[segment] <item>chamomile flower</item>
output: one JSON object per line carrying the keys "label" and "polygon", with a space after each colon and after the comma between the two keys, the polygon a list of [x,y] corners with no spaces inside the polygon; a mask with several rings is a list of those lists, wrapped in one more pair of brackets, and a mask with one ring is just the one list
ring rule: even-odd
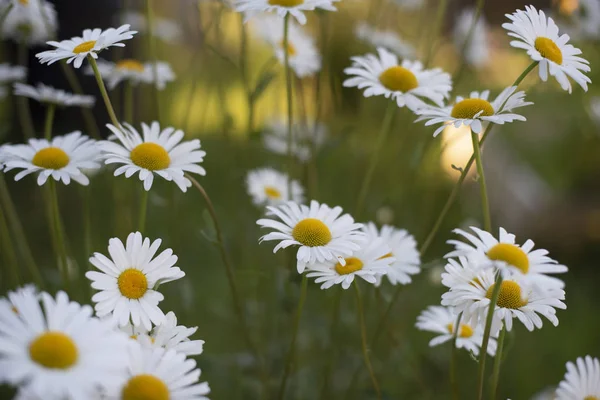
{"label": "chamomile flower", "polygon": [[334,11],[338,10],[332,4],[340,0],[234,0],[236,11],[244,13],[246,21],[255,16],[266,12],[275,13],[282,19],[289,13],[294,18],[303,26],[307,20],[304,11],[312,11],[318,8],[330,11]]}
{"label": "chamomile flower", "polygon": [[381,30],[371,26],[365,22],[360,22],[355,28],[355,34],[357,38],[376,48],[381,47],[390,51],[403,59],[407,58],[410,59],[414,58],[416,51],[414,47],[409,43],[403,40],[396,32],[389,30]]}
{"label": "chamomile flower", "polygon": [[12,3],[12,8],[8,13],[3,21],[1,28],[3,38],[9,38],[17,42],[30,46],[42,44],[56,35],[57,27],[57,14],[53,4],[44,0],[11,0],[3,2],[2,12]]}
{"label": "chamomile flower", "polygon": [[27,68],[20,66],[13,66],[7,63],[2,63],[0,66],[0,85],[16,81],[21,81],[26,79],[27,75]]}
{"label": "chamomile flower", "polygon": [[167,350],[172,350],[189,356],[202,354],[203,348],[204,340],[190,340],[189,338],[197,331],[198,327],[193,327],[189,328],[182,325],[177,325],[177,319],[175,314],[171,311],[166,314],[164,322],[160,324],[153,329],[151,334],[139,340],[142,345],[147,338],[146,344],[156,347],[161,347]]}
{"label": "chamomile flower", "polygon": [[479,267],[494,267],[508,270],[518,275],[523,279],[532,283],[536,283],[543,287],[552,286],[560,288],[564,287],[564,282],[558,278],[547,275],[565,273],[569,271],[567,267],[548,257],[548,251],[544,249],[535,249],[533,240],[528,240],[522,245],[516,245],[515,235],[507,233],[503,228],[499,228],[499,238],[497,239],[491,234],[475,227],[470,227],[474,234],[456,228],[453,232],[465,238],[467,242],[459,240],[449,240],[448,244],[454,245],[455,249],[446,255],[446,258],[459,256],[471,258]]}
{"label": "chamomile flower", "polygon": [[576,363],[568,362],[566,365],[567,371],[556,392],[555,400],[591,400],[600,398],[600,361],[588,355],[583,358],[577,358]]}
{"label": "chamomile flower", "polygon": [[[124,59],[115,63],[98,59],[97,63],[99,72],[106,82],[108,88],[112,90],[120,83],[124,81],[129,81],[133,84],[145,83],[150,84],[154,82],[154,63],[142,63],[134,59]],[[165,89],[166,84],[175,80],[175,75],[168,62],[156,61],[156,87],[160,90]],[[85,73],[89,75],[95,74],[90,66],[85,69]]]}
{"label": "chamomile flower", "polygon": [[[457,315],[451,308],[439,306],[430,306],[418,316],[416,326],[420,330],[427,331],[439,334],[428,343],[430,347],[436,346],[449,341],[453,340],[458,313]],[[463,348],[477,356],[479,353],[483,339],[483,329],[481,325],[472,325],[461,320],[459,330],[457,334],[456,347]],[[490,356],[495,356],[497,345],[495,338],[490,338],[488,343],[487,352]]]}
{"label": "chamomile flower", "polygon": [[72,106],[90,108],[94,106],[95,102],[95,96],[74,94],[39,83],[35,87],[22,83],[14,83],[14,94],[17,96],[27,97],[35,100],[41,103],[50,104],[61,107]]}
{"label": "chamomile flower", "polygon": [[257,225],[275,230],[263,236],[259,241],[281,241],[274,247],[274,253],[280,249],[292,246],[299,246],[297,253],[297,270],[301,274],[308,264],[332,262],[339,262],[345,264],[344,257],[351,257],[353,253],[361,248],[360,244],[366,240],[364,233],[360,231],[362,224],[355,223],[353,218],[348,214],[342,214],[342,207],[331,208],[314,200],[307,206],[291,202],[275,207],[267,206],[268,214],[281,220],[267,218],[258,220]]}
{"label": "chamomile flower", "polygon": [[290,201],[298,203],[302,203],[304,198],[303,194],[304,190],[298,181],[292,179],[291,186],[292,194],[291,199],[288,190],[288,175],[270,168],[254,169],[249,172],[246,178],[246,184],[248,192],[252,198],[254,204],[258,206],[271,205],[276,205]]}
{"label": "chamomile flower", "polygon": [[184,132],[171,127],[161,129],[159,123],[155,121],[151,125],[141,124],[143,132],[141,136],[130,124],[123,124],[122,130],[110,124],[106,125],[118,139],[119,143],[111,141],[103,141],[98,144],[104,154],[106,164],[124,164],[115,170],[114,175],[118,176],[124,174],[128,178],[139,172],[139,178],[143,183],[145,190],[149,192],[156,174],[168,181],[173,181],[184,193],[192,185],[191,181],[184,176],[185,172],[206,175],[205,169],[197,164],[202,162],[206,152],[201,149],[200,140],[196,139],[189,141],[181,142],[184,136]]}
{"label": "chamomile flower", "polygon": [[477,276],[481,271],[481,267],[473,261],[465,257],[458,257],[458,260],[450,258],[447,259],[447,262],[441,275],[441,284],[451,289],[466,282],[470,282],[475,281],[476,283]]}
{"label": "chamomile flower", "polygon": [[471,92],[469,98],[457,97],[454,105],[445,107],[425,107],[415,112],[420,116],[416,121],[428,121],[424,124],[428,126],[436,124],[443,124],[434,133],[434,137],[444,130],[448,125],[453,125],[457,128],[463,125],[470,127],[473,132],[478,133],[483,132],[483,122],[499,124],[516,121],[526,121],[525,117],[518,114],[512,113],[512,110],[533,104],[525,101],[525,92],[522,91],[516,92],[517,88],[516,85],[505,89],[498,95],[494,101],[489,101],[489,90],[481,92]]}
{"label": "chamomile flower", "polygon": [[5,163],[5,172],[14,169],[23,169],[14,176],[16,182],[28,175],[34,173],[38,174],[37,182],[41,187],[50,177],[67,185],[73,180],[83,185],[89,185],[89,179],[81,170],[88,169],[97,169],[101,167],[99,150],[95,141],[77,131],[63,136],[56,136],[50,141],[43,139],[30,139],[27,144],[9,145],[3,146],[3,150],[0,154],[0,163]]}
{"label": "chamomile flower", "polygon": [[74,37],[70,39],[59,42],[53,41],[48,42],[49,45],[55,47],[55,49],[35,54],[41,64],[51,64],[61,60],[66,59],[68,63],[73,63],[74,68],[80,68],[85,58],[89,55],[97,60],[99,52],[110,47],[123,47],[126,45],[122,41],[132,39],[137,32],[129,29],[131,25],[123,25],[117,29],[111,28],[104,30],[97,28],[92,30],[88,29],[84,30],[82,37]]}
{"label": "chamomile flower", "polygon": [[113,389],[119,384],[119,376],[125,373],[124,367],[127,361],[128,338],[120,332],[114,331],[112,326],[92,316],[92,308],[72,302],[64,292],[58,292],[55,298],[44,292],[39,297],[36,293],[23,294],[12,299],[14,306],[0,301],[0,382],[6,382],[17,387],[32,398],[76,400],[94,398],[99,388],[106,390]]}
{"label": "chamomile flower", "polygon": [[[180,41],[183,35],[183,31],[180,25],[177,21],[167,19],[155,16],[152,32],[154,36],[165,42],[176,43]],[[123,23],[131,24],[132,29],[144,34],[148,33],[148,28],[147,19],[145,15],[135,12],[127,12],[121,15]]]}
{"label": "chamomile flower", "polygon": [[[293,125],[292,144],[292,154],[296,156],[301,162],[307,162],[313,155],[311,149],[317,150],[322,147],[326,140],[328,135],[327,128],[322,124],[318,123],[310,127],[303,124],[297,124]],[[264,146],[270,151],[282,155],[287,155],[288,147],[287,122],[281,118],[271,120],[262,135]]]}
{"label": "chamomile flower", "polygon": [[[504,325],[507,331],[511,331],[514,317],[520,320],[527,329],[531,331],[535,328],[541,328],[543,324],[540,315],[548,319],[556,327],[559,322],[556,316],[556,309],[566,309],[564,302],[566,292],[556,287],[543,288],[535,284],[529,284],[515,275],[508,275],[502,282],[497,300],[492,323],[492,332],[496,332]],[[475,278],[453,286],[450,290],[442,295],[442,305],[454,307],[457,313],[463,312],[464,321],[473,325],[485,324],[486,318],[496,279],[496,274],[494,269],[481,269]]]}
{"label": "chamomile flower", "polygon": [[175,266],[178,258],[173,253],[172,249],[166,249],[155,257],[156,253],[162,242],[161,238],[151,242],[149,238],[143,238],[140,232],[129,233],[125,246],[118,238],[110,238],[108,249],[111,259],[100,253],[95,253],[88,261],[102,272],[88,271],[85,276],[92,281],[91,287],[100,291],[92,297],[97,315],[101,318],[110,315],[112,320],[120,326],[124,326],[131,321],[134,326],[141,325],[149,331],[153,324],[157,325],[163,323],[165,316],[157,304],[164,299],[163,295],[153,288],[158,284],[162,284],[182,278],[186,274]]}
{"label": "chamomile flower", "polygon": [[411,276],[420,272],[420,257],[416,241],[406,230],[398,229],[388,225],[383,225],[380,231],[375,224],[371,222],[364,226],[363,231],[366,233],[368,242],[381,238],[391,251],[385,257],[392,257],[396,260],[388,265],[389,267],[385,274],[392,285],[400,284],[404,285],[408,284],[412,281]]}
{"label": "chamomile flower", "polygon": [[428,105],[427,101],[431,101],[440,107],[452,88],[450,75],[438,68],[428,70],[418,61],[405,60],[399,63],[397,56],[382,48],[378,48],[378,55],[370,54],[364,56],[352,57],[353,65],[349,68],[345,68],[344,73],[352,77],[343,82],[343,87],[356,87],[360,89],[365,89],[364,96],[368,97],[381,95],[396,102],[399,107],[406,107],[413,111]]}
{"label": "chamomile flower", "polygon": [[[477,68],[484,66],[490,60],[489,49],[489,41],[488,37],[489,29],[484,17],[481,14],[473,27],[473,25],[476,14],[473,9],[467,9],[460,13],[456,20],[454,28],[454,43],[457,50],[461,52],[464,48],[464,57],[467,63]],[[471,31],[469,42],[465,49],[465,43]]]}
{"label": "chamomile flower", "polygon": [[390,256],[390,248],[380,237],[373,240],[363,242],[359,250],[355,251],[350,257],[346,256],[343,260],[330,260],[323,262],[310,263],[307,267],[307,277],[312,278],[316,278],[314,283],[321,283],[321,289],[327,289],[337,284],[341,284],[343,289],[348,289],[354,281],[355,277],[359,277],[372,284],[377,283],[377,277],[386,274],[389,270],[390,266],[395,260],[394,256]]}
{"label": "chamomile flower", "polygon": [[538,11],[534,6],[526,6],[525,11],[519,10],[512,14],[505,15],[512,21],[501,26],[509,32],[508,35],[518,39],[511,41],[511,46],[525,50],[532,60],[539,62],[539,77],[546,82],[549,74],[554,77],[563,89],[571,93],[572,89],[570,77],[586,91],[591,80],[584,73],[590,71],[589,62],[580,56],[581,50],[569,44],[569,36],[565,34],[559,36],[559,30],[552,18],[547,17],[543,11]]}
{"label": "chamomile flower", "polygon": [[39,295],[36,287],[32,284],[28,284],[13,291],[8,291],[6,298],[0,296],[0,302],[8,305],[14,312],[18,314],[18,310],[15,305],[21,301],[20,299],[25,298],[36,297]]}

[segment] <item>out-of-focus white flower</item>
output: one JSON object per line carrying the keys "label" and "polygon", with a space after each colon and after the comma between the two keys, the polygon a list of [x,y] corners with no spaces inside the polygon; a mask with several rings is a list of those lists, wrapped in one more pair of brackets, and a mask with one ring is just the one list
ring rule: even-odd
{"label": "out-of-focus white flower", "polygon": [[[293,124],[292,152],[300,161],[305,162],[309,160],[312,154],[311,147],[317,150],[323,145],[328,135],[327,128],[322,124],[316,124],[316,126],[306,126],[302,124]],[[282,118],[270,120],[263,134],[263,145],[269,150],[277,154],[287,155],[288,147],[287,122]]]}
{"label": "out-of-focus white flower", "polygon": [[25,80],[27,75],[27,68],[20,66],[13,66],[9,64],[5,63],[0,65],[0,98],[3,98],[7,95],[8,91],[4,85],[11,82]]}
{"label": "out-of-focus white flower", "polygon": [[415,10],[421,7],[425,4],[425,0],[393,0],[393,3],[397,5],[398,7],[403,8],[409,10]]}
{"label": "out-of-focus white flower", "polygon": [[376,48],[381,47],[386,49],[394,53],[402,59],[413,59],[416,54],[415,48],[409,43],[403,40],[396,32],[389,30],[379,30],[365,22],[360,22],[355,28],[355,35],[361,40]]}
{"label": "out-of-focus white flower", "polygon": [[276,13],[280,19],[283,26],[283,19],[288,13],[302,25],[306,23],[305,11],[313,11],[317,8],[330,11],[337,11],[333,4],[340,0],[234,0],[236,10],[245,14],[246,21],[255,16],[267,12],[271,13]]}
{"label": "out-of-focus white flower", "polygon": [[577,8],[571,12],[564,22],[565,31],[572,37],[578,39],[590,39],[594,40],[600,39],[600,1],[596,0],[577,0]]}
{"label": "out-of-focus white flower", "polygon": [[0,3],[0,10],[4,10],[12,4],[12,8],[6,16],[1,27],[3,37],[11,39],[20,43],[24,43],[30,46],[41,44],[51,39],[56,35],[57,27],[57,14],[53,4],[44,0],[5,0]]}
{"label": "out-of-focus white flower", "polygon": [[35,87],[33,86],[21,83],[14,83],[14,94],[17,96],[21,96],[30,98],[36,100],[41,103],[52,104],[56,106],[75,106],[89,108],[93,107],[95,103],[95,99],[94,96],[73,94],[60,89],[56,89],[41,83],[38,83]]}
{"label": "out-of-focus white flower", "polygon": [[592,117],[595,121],[597,123],[600,125],[600,96],[595,96],[590,99],[590,112]]}
{"label": "out-of-focus white flower", "polygon": [[[180,41],[183,35],[183,31],[179,23],[175,21],[159,17],[154,17],[153,35],[156,37],[166,42],[176,43]],[[122,23],[130,24],[132,28],[142,33],[148,33],[148,26],[146,16],[136,12],[127,12],[122,15]]]}
{"label": "out-of-focus white flower", "polygon": [[[478,68],[483,66],[489,61],[489,44],[488,33],[489,29],[487,24],[483,15],[481,14],[473,27],[475,12],[473,9],[467,9],[462,11],[455,21],[454,32],[454,41],[456,49],[460,52],[464,49],[464,57],[467,63]],[[471,28],[472,30],[469,42],[466,48],[464,47]]]}
{"label": "out-of-focus white flower", "polygon": [[[103,60],[98,60],[97,63],[99,72],[105,81],[109,89],[114,89],[121,81],[129,81],[135,84],[143,83],[150,84],[154,83],[154,65],[156,65],[156,87],[161,90],[165,89],[167,83],[174,81],[176,77],[169,63],[161,61],[142,63],[134,59],[124,59],[115,63]],[[94,75],[93,69],[89,66],[85,68],[85,73],[89,75]]]}
{"label": "out-of-focus white flower", "polygon": [[[298,181],[294,180],[288,184],[288,175],[280,172],[271,168],[263,168],[250,171],[246,178],[246,183],[247,189],[255,205],[259,206],[270,205],[276,205],[284,203],[288,201],[293,201],[297,203],[302,203],[304,199],[303,193],[304,189]],[[291,185],[292,195],[290,199],[288,191],[288,185]]]}

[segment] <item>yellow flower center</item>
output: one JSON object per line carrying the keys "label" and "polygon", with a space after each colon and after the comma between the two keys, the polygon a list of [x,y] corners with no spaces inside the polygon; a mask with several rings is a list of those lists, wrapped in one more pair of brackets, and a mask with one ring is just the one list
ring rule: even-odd
{"label": "yellow flower center", "polygon": [[598,397],[594,396],[587,396],[582,400],[600,400]]}
{"label": "yellow flower center", "polygon": [[168,386],[160,379],[152,375],[146,374],[140,374],[129,379],[122,392],[121,400],[169,400],[170,396]]}
{"label": "yellow flower center", "polygon": [[529,260],[525,252],[519,247],[512,244],[502,243],[498,243],[487,252],[487,257],[492,260],[497,261],[503,261],[519,269],[522,273],[527,274],[529,270]]}
{"label": "yellow flower center", "polygon": [[78,350],[76,345],[71,338],[62,332],[49,331],[40,335],[31,342],[29,346],[29,353],[32,360],[37,363],[47,368],[54,369],[67,369],[73,366],[78,361]]}
{"label": "yellow flower center", "polygon": [[481,112],[480,116],[492,116],[495,112],[493,107],[488,101],[481,99],[472,98],[470,99],[465,99],[455,104],[451,112],[451,117],[459,119],[473,119],[477,114]]}
{"label": "yellow flower center", "polygon": [[277,188],[271,186],[267,186],[264,188],[264,192],[266,196],[272,199],[280,199],[282,198],[282,194],[281,193]]}
{"label": "yellow flower center", "polygon": [[355,257],[345,258],[346,265],[342,266],[339,262],[335,265],[335,269],[337,273],[341,275],[345,275],[353,273],[362,269],[364,265],[362,261]]}
{"label": "yellow flower center", "polygon": [[116,68],[126,70],[138,72],[143,72],[145,69],[143,64],[136,60],[132,59],[125,59],[116,63]]}
{"label": "yellow flower center", "polygon": [[87,41],[82,43],[78,45],[73,49],[73,53],[79,54],[91,51],[94,47],[96,43],[97,42],[93,40],[91,41]]}
{"label": "yellow flower center", "polygon": [[[460,326],[460,330],[458,334],[459,338],[470,338],[474,333],[474,332],[473,328],[469,325],[465,324],[461,324]],[[447,324],[447,328],[450,334],[454,333],[453,329],[453,325],[454,324],[451,323]]]}
{"label": "yellow flower center", "polygon": [[143,143],[137,146],[131,151],[130,156],[133,163],[142,168],[152,171],[165,169],[169,167],[171,162],[168,152],[161,146],[155,143],[147,142],[148,143]]}
{"label": "yellow flower center", "polygon": [[[521,288],[517,282],[511,281],[502,281],[501,286],[496,305],[501,308],[518,309],[528,304],[527,300],[522,298],[522,293]],[[486,298],[491,299],[493,290],[495,285],[496,284],[492,284],[488,289],[486,293]]]}
{"label": "yellow flower center", "polygon": [[415,75],[409,70],[400,66],[395,66],[387,69],[379,75],[379,79],[383,86],[390,90],[394,91],[407,92],[418,87],[418,81]]}
{"label": "yellow flower center", "polygon": [[148,284],[146,276],[142,272],[134,268],[130,268],[125,270],[119,275],[117,283],[120,291],[123,296],[130,299],[138,299],[144,296],[144,295],[148,289]]}
{"label": "yellow flower center", "polygon": [[562,52],[555,42],[548,38],[544,37],[538,37],[535,41],[534,47],[543,57],[560,65],[562,65],[563,61],[563,56]]}
{"label": "yellow flower center", "polygon": [[[296,55],[297,53],[295,46],[293,46],[293,44],[288,42],[287,51],[288,55],[291,57]],[[283,39],[279,44],[279,45],[283,50],[284,48],[284,44]]]}
{"label": "yellow flower center", "polygon": [[19,3],[23,5],[27,5],[29,4],[29,0],[19,0]]}
{"label": "yellow flower center", "polygon": [[393,255],[390,251],[390,253],[388,253],[378,259],[379,260],[387,258],[389,258],[393,257]]}
{"label": "yellow flower center", "polygon": [[61,149],[57,147],[50,147],[39,150],[33,157],[32,162],[35,166],[46,169],[58,170],[63,168],[68,165],[70,160],[68,155]]}
{"label": "yellow flower center", "polygon": [[297,223],[292,232],[292,235],[295,240],[306,246],[311,247],[325,246],[331,241],[332,237],[331,233],[327,225],[320,220],[315,218],[306,218]]}
{"label": "yellow flower center", "polygon": [[300,5],[304,3],[304,0],[268,0],[269,5],[275,6],[290,7],[294,7]]}

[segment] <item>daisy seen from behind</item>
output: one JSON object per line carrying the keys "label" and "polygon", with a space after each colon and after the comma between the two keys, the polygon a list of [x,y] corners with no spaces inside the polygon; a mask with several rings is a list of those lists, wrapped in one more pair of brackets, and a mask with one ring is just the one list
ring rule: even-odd
{"label": "daisy seen from behind", "polygon": [[[179,23],[176,21],[155,16],[154,19],[154,25],[152,31],[153,36],[160,39],[165,42],[176,43],[180,41],[183,35],[183,30]],[[121,21],[130,24],[132,28],[141,33],[148,34],[149,32],[146,15],[136,12],[129,11],[129,12],[122,13]]]}
{"label": "daisy seen from behind", "polygon": [[63,136],[56,136],[50,140],[42,139],[30,139],[27,144],[5,145],[0,153],[0,163],[5,164],[5,171],[16,169],[22,169],[15,176],[15,182],[30,174],[37,173],[37,183],[41,186],[50,178],[68,185],[72,180],[83,185],[89,185],[89,178],[81,171],[98,169],[101,167],[100,160],[100,154],[96,141],[77,131]]}
{"label": "daisy seen from behind", "polygon": [[151,189],[154,179],[154,174],[174,183],[184,192],[192,185],[191,181],[184,176],[186,172],[202,175],[206,174],[205,169],[198,164],[202,162],[206,153],[201,148],[200,140],[196,139],[182,142],[185,133],[172,127],[161,129],[160,124],[155,121],[149,125],[142,123],[142,135],[131,125],[124,123],[121,129],[110,124],[106,125],[117,138],[118,142],[108,141],[99,141],[99,146],[105,158],[105,164],[123,164],[115,170],[114,175],[118,176],[124,174],[127,179],[138,172],[146,192]]}
{"label": "daisy seen from behind", "polygon": [[344,70],[345,74],[351,76],[343,82],[343,87],[356,87],[364,90],[364,97],[383,96],[396,102],[399,107],[406,107],[413,111],[428,106],[428,101],[441,106],[451,90],[452,86],[450,75],[438,68],[425,70],[421,62],[405,60],[400,63],[397,56],[380,46],[377,55],[371,54],[351,58],[353,62],[352,66]]}
{"label": "daisy seen from behind", "polygon": [[[304,11],[312,11],[318,8],[330,11],[337,11],[333,4],[340,0],[234,0],[235,9],[239,12],[244,12],[246,21],[256,15],[267,12],[270,13],[276,13],[280,18],[284,18],[288,14],[295,18],[300,24],[304,25],[307,20]],[[283,24],[283,20],[280,22]]]}
{"label": "daisy seen from behind", "polygon": [[525,11],[519,10],[512,14],[505,15],[512,21],[501,26],[508,31],[508,35],[517,39],[510,42],[511,46],[525,50],[532,60],[539,63],[539,76],[543,81],[547,81],[549,75],[554,77],[563,89],[571,93],[572,87],[569,77],[572,79],[586,91],[591,80],[585,73],[590,71],[589,62],[580,56],[581,50],[568,43],[570,39],[567,34],[560,35],[558,27],[552,18],[546,16],[544,12],[532,6],[526,6]]}
{"label": "daisy seen from behind", "polygon": [[169,248],[156,255],[162,242],[161,238],[151,242],[149,238],[143,238],[139,231],[128,235],[125,245],[117,237],[109,240],[108,251],[111,259],[100,253],[95,253],[88,261],[100,271],[88,271],[85,276],[92,281],[91,287],[99,291],[91,298],[95,305],[96,314],[101,318],[110,315],[112,320],[120,326],[124,326],[130,322],[135,326],[141,325],[148,331],[152,328],[152,324],[158,325],[164,322],[165,316],[158,306],[159,302],[163,300],[164,296],[154,288],[158,285],[176,280],[184,277],[185,273],[175,266],[178,259]]}
{"label": "daisy seen from behind", "polygon": [[[418,316],[416,326],[420,330],[427,331],[439,334],[429,342],[429,346],[433,347],[449,341],[453,340],[457,315],[451,308],[439,306],[429,306]],[[456,348],[463,348],[477,356],[479,353],[483,339],[483,327],[480,325],[472,325],[467,322],[463,322],[461,318],[459,331],[457,333]],[[487,351],[490,356],[495,356],[497,345],[496,339],[491,337],[488,343]]]}
{"label": "daisy seen from behind", "polygon": [[[292,152],[301,162],[307,162],[314,155],[312,149],[317,150],[322,147],[326,140],[328,135],[327,129],[325,125],[317,123],[310,127],[303,124],[297,123],[293,125]],[[265,148],[274,153],[282,155],[287,155],[288,148],[287,121],[281,118],[277,118],[269,122],[262,136]]]}
{"label": "daisy seen from behind", "polygon": [[44,104],[62,107],[71,106],[90,108],[94,106],[95,102],[94,96],[86,95],[80,95],[67,92],[61,89],[57,89],[39,82],[35,87],[33,86],[22,83],[14,83],[14,94],[18,96],[30,98]]}
{"label": "daisy seen from behind", "polygon": [[271,205],[276,205],[291,201],[298,203],[302,203],[304,198],[303,194],[304,190],[298,181],[294,180],[290,183],[292,192],[291,199],[288,190],[288,175],[280,172],[271,168],[261,168],[250,171],[247,175],[246,180],[247,190],[251,197],[254,204],[258,206]]}
{"label": "daisy seen from behind", "polygon": [[507,122],[522,121],[527,121],[524,116],[511,112],[515,109],[533,104],[533,103],[525,101],[525,92],[522,91],[516,92],[517,88],[516,86],[505,88],[491,103],[489,100],[490,91],[486,90],[481,92],[471,92],[468,98],[458,96],[454,104],[450,106],[434,107],[425,107],[415,111],[419,117],[415,122],[425,121],[426,126],[438,124],[443,124],[434,133],[434,137],[444,130],[448,125],[453,125],[457,128],[463,125],[469,126],[472,131],[479,134],[483,131],[483,123],[488,122],[502,125]]}
{"label": "daisy seen from behind", "polygon": [[53,4],[44,0],[9,0],[3,2],[3,7],[9,7],[12,3],[12,8],[5,17],[1,25],[2,35],[5,38],[10,38],[15,41],[30,46],[41,44],[51,39],[55,36],[58,27],[57,14]]}
{"label": "daisy seen from behind", "polygon": [[261,237],[260,241],[279,241],[273,252],[292,246],[298,246],[297,257],[297,269],[299,273],[303,272],[308,264],[334,262],[345,263],[344,258],[352,256],[354,252],[360,249],[362,244],[366,239],[365,234],[360,231],[362,224],[355,223],[353,218],[348,214],[342,214],[343,210],[339,206],[331,208],[325,204],[320,204],[313,199],[308,206],[290,202],[275,207],[267,206],[267,215],[274,218],[258,219],[257,224],[262,227],[272,229],[273,231]]}
{"label": "daisy seen from behind", "polygon": [[119,383],[120,376],[125,373],[128,342],[127,336],[113,329],[112,325],[93,317],[91,307],[72,302],[64,292],[58,292],[55,298],[46,293],[23,293],[12,298],[13,307],[6,302],[0,302],[0,381],[8,383],[27,393],[34,398],[76,400],[80,399],[95,398],[99,389],[106,390],[114,389]]}
{"label": "daisy seen from behind", "polygon": [[578,358],[575,363],[569,361],[566,365],[567,371],[556,392],[556,400],[592,400],[600,398],[600,361],[588,355],[587,356]]}
{"label": "daisy seen from behind", "polygon": [[[108,88],[111,90],[115,89],[121,82],[126,81],[130,82],[135,85],[142,83],[149,84],[154,83],[154,63],[150,62],[144,63],[134,59],[124,59],[115,63],[99,59],[97,63],[98,69],[102,77],[106,82]],[[167,83],[174,81],[176,77],[168,62],[158,61],[156,63],[157,74],[156,87],[160,90],[164,90]],[[85,69],[85,73],[89,75],[94,75],[93,70],[91,66]]]}

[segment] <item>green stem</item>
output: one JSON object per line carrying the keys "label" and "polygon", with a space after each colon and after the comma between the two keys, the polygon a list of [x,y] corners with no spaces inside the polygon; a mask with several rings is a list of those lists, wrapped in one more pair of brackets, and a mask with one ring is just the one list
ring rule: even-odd
{"label": "green stem", "polygon": [[88,59],[93,71],[100,91],[110,118],[113,125],[117,128],[121,126],[117,118],[105,85],[102,77],[99,71],[96,61],[92,56],[88,56]]}
{"label": "green stem", "polygon": [[13,288],[20,286],[20,280],[18,262],[12,239],[4,213],[4,211],[0,205],[0,232],[2,239],[2,252],[5,257],[5,265],[7,266],[8,272],[11,278]]}
{"label": "green stem", "polygon": [[487,348],[489,343],[492,321],[493,321],[494,311],[498,298],[502,284],[503,279],[502,275],[499,271],[494,285],[487,314],[479,360],[478,377],[478,385],[477,400],[483,400],[483,391],[485,376],[485,367],[487,355]]}
{"label": "green stem", "polygon": [[277,399],[282,400],[285,398],[285,394],[287,382],[290,373],[294,364],[296,344],[299,327],[304,305],[306,298],[308,278],[305,273],[302,278],[300,298],[298,303],[294,320],[291,342],[287,353],[284,371],[278,393]]}
{"label": "green stem", "polygon": [[434,54],[435,42],[442,28],[444,22],[444,18],[446,13],[448,0],[439,0],[439,3],[436,16],[435,23],[433,29],[430,33],[431,36],[428,41],[427,54],[424,62],[424,66],[427,67],[429,66],[432,60]]}
{"label": "green stem", "polygon": [[[25,139],[30,139],[35,137],[35,129],[29,105],[28,98],[19,95],[16,100],[18,118],[24,135]],[[17,49],[18,65],[28,68],[28,49],[26,45],[22,43],[18,43]]]}
{"label": "green stem", "polygon": [[476,162],[476,165],[479,177],[479,182],[482,207],[484,223],[484,229],[489,232],[491,232],[491,220],[489,203],[489,199],[487,193],[487,187],[485,178],[480,146],[478,134],[472,131],[471,130],[471,135],[474,154]]}
{"label": "green stem", "polygon": [[342,288],[335,288],[336,291],[334,301],[332,317],[331,317],[329,349],[329,353],[326,360],[326,367],[325,367],[323,384],[321,389],[320,398],[321,400],[330,399],[331,397],[329,393],[329,385],[337,350],[337,345],[339,341],[337,338],[337,332],[340,318],[339,317],[341,305]]}
{"label": "green stem", "polygon": [[372,367],[370,359],[368,345],[366,328],[364,315],[363,302],[358,282],[359,281],[355,280],[354,285],[358,312],[359,322],[361,334],[361,343],[362,351],[366,367],[367,367],[373,386],[378,398],[381,399],[381,393],[378,382]]}
{"label": "green stem", "polygon": [[49,103],[47,107],[45,123],[44,134],[45,139],[49,141],[52,139],[52,130],[55,113],[56,106],[54,104],[50,103]]}
{"label": "green stem", "polygon": [[138,225],[138,230],[140,233],[144,233],[145,229],[148,203],[149,191],[147,191],[142,187],[140,198],[139,212]]}
{"label": "green stem", "polygon": [[462,312],[458,314],[456,321],[454,325],[453,334],[451,355],[450,366],[450,380],[453,400],[459,400],[460,396],[459,390],[459,386],[457,380],[457,356],[458,350],[456,345],[458,336],[460,331],[462,315]]}
{"label": "green stem", "polygon": [[239,13],[240,25],[240,33],[239,64],[240,72],[246,94],[248,106],[248,119],[246,132],[249,134],[253,131],[254,117],[254,97],[252,93],[249,76],[248,65],[248,34],[246,26],[244,22],[244,13]]}
{"label": "green stem", "polygon": [[[84,250],[83,265],[87,265],[87,259],[91,256],[92,252],[92,237],[91,230],[92,226],[91,219],[91,186],[82,186],[82,201],[83,205],[82,209],[83,217],[82,216],[83,222],[84,246],[83,247]],[[89,288],[89,293],[90,297],[94,292],[94,291],[88,284]]]}
{"label": "green stem", "polygon": [[133,125],[134,121],[133,116],[134,101],[134,97],[133,84],[129,80],[125,83],[124,92],[124,103],[123,120]]}
{"label": "green stem", "polygon": [[57,257],[59,261],[59,271],[62,277],[64,287],[66,292],[68,293],[70,284],[69,280],[68,263],[67,253],[62,228],[62,224],[60,214],[57,190],[56,187],[56,182],[51,178],[49,178],[49,184],[52,218],[53,232],[57,245]]}
{"label": "green stem", "polygon": [[497,391],[499,380],[502,360],[504,341],[506,333],[506,328],[503,326],[500,332],[497,343],[497,350],[495,356],[493,368],[492,379],[492,384],[490,398],[492,400],[496,400],[497,395]]}
{"label": "green stem", "polygon": [[290,64],[289,63],[289,21],[290,15],[288,12],[284,18],[284,37],[283,42],[284,60],[286,85],[287,105],[287,114],[288,118],[287,123],[287,145],[288,171],[288,193],[291,199],[293,174],[294,164],[294,157],[292,149],[293,143],[293,88]]}
{"label": "green stem", "polygon": [[454,80],[454,86],[457,87],[457,84],[460,80],[462,78],[466,63],[465,56],[468,47],[472,40],[473,35],[478,22],[481,16],[482,12],[485,2],[485,0],[477,0],[476,8],[473,19],[459,53],[460,57],[460,65],[455,79]]}
{"label": "green stem", "polygon": [[162,123],[159,91],[157,86],[158,78],[157,52],[156,47],[156,38],[154,34],[154,23],[153,0],[146,0],[146,16],[148,33],[147,35],[149,55],[152,63],[153,83],[153,90],[156,112],[158,121]]}
{"label": "green stem", "polygon": [[[101,136],[96,119],[91,109],[84,107],[80,107],[84,122],[87,130],[94,139],[100,140]],[[60,62],[61,67],[64,74],[72,90],[76,94],[83,95],[84,93],[83,89],[76,75],[71,67],[64,62]]]}

